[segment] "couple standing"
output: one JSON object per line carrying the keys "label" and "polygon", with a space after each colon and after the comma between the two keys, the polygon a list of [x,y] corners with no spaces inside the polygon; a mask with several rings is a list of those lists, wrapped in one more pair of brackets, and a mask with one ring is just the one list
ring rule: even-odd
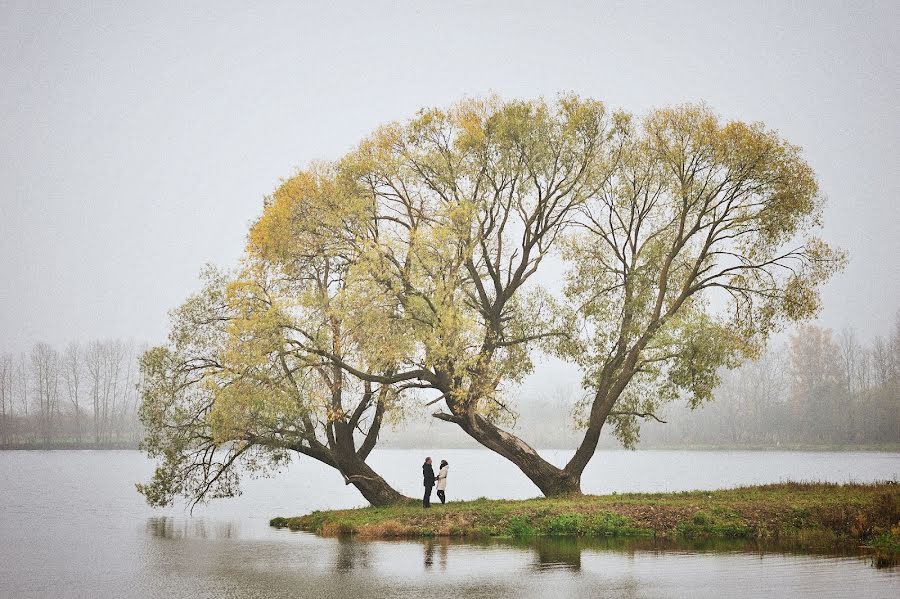
{"label": "couple standing", "polygon": [[445,460],[441,460],[439,472],[436,477],[433,469],[431,457],[426,457],[423,467],[423,482],[425,489],[423,500],[423,506],[426,508],[430,507],[430,502],[432,489],[437,481],[437,495],[443,505],[446,499],[445,497],[446,481],[449,469],[449,463]]}

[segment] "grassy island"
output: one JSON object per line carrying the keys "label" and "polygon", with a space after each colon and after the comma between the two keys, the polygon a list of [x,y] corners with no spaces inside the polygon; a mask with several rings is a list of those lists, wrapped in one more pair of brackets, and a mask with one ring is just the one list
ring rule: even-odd
{"label": "grassy island", "polygon": [[356,535],[362,538],[433,537],[440,536],[471,538],[500,537],[524,538],[542,536],[617,537],[653,537],[671,539],[726,538],[789,541],[795,545],[814,547],[847,543],[872,546],[885,563],[896,563],[900,548],[900,485],[892,482],[870,484],[785,483],[723,490],[652,494],[636,493],[549,499],[509,500],[482,499],[433,505],[428,511],[413,501],[402,505],[316,512],[298,517],[271,519],[272,526],[312,532],[323,536]]}

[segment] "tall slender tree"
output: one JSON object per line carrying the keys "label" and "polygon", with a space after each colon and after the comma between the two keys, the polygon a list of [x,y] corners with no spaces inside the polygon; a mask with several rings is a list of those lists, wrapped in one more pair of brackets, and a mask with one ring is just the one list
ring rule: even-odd
{"label": "tall slender tree", "polygon": [[0,355],[0,442],[6,444],[10,443],[11,425],[14,415],[13,392],[13,384],[14,366],[12,354],[4,353]]}
{"label": "tall slender tree", "polygon": [[81,424],[80,387],[82,368],[82,355],[80,345],[76,342],[72,342],[66,348],[63,358],[63,376],[69,401],[72,405],[74,412],[75,436],[76,442],[80,444],[82,440],[81,431]]}

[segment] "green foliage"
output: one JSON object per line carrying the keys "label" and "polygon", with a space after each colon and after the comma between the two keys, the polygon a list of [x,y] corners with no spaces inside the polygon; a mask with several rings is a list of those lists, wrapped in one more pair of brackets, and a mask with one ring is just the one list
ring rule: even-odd
{"label": "green foliage", "polygon": [[875,550],[875,564],[879,567],[890,567],[900,564],[900,523],[894,525],[891,529],[883,532],[874,537],[872,541],[872,545]]}
{"label": "green foliage", "polygon": [[714,514],[710,514],[700,510],[688,520],[680,522],[676,528],[678,534],[690,538],[708,536],[736,538],[751,536],[752,531],[734,512]]}
{"label": "green foliage", "polygon": [[[799,149],[759,123],[723,122],[706,106],[688,105],[657,110],[640,119],[609,111],[598,101],[563,95],[556,101],[466,100],[446,110],[426,108],[410,121],[383,126],[342,159],[298,174],[279,189],[251,233],[250,254],[286,273],[296,273],[298,264],[341,262],[341,289],[328,311],[347,325],[365,361],[374,366],[425,370],[419,380],[443,393],[455,418],[474,412],[498,423],[511,415],[502,387],[520,382],[533,368],[530,352],[539,347],[582,366],[585,387],[595,393],[581,412],[585,422],[607,417],[626,447],[639,439],[639,421],[673,399],[686,398],[693,407],[709,400],[720,371],[758,354],[768,335],[786,321],[808,318],[818,309],[817,288],[842,264],[843,256],[808,233],[819,223],[822,201],[814,175]],[[558,242],[568,271],[565,299],[555,298],[528,281]]]}
{"label": "green foliage", "polygon": [[818,222],[822,204],[814,175],[797,148],[760,124],[722,123],[707,107],[689,105],[652,112],[639,126],[627,129],[618,164],[607,182],[585,206],[585,223],[566,238],[564,255],[571,266],[565,295],[578,309],[582,338],[559,349],[585,369],[584,386],[597,392],[590,405],[605,405],[615,432],[625,446],[633,446],[639,437],[638,414],[652,414],[667,402],[684,397],[693,408],[710,399],[721,367],[734,368],[745,358],[757,356],[771,332],[785,322],[810,318],[818,308],[818,286],[843,265],[844,256],[808,233]]}
{"label": "green foliage", "polygon": [[571,514],[561,514],[555,517],[549,522],[547,527],[550,535],[565,535],[576,536],[584,533],[586,528],[585,523],[586,518],[582,514],[573,513]]}
{"label": "green foliage", "polygon": [[[240,472],[264,476],[277,472],[295,451],[334,465],[327,427],[334,421],[358,423],[365,410],[381,402],[384,410],[398,396],[387,389],[371,389],[358,381],[348,380],[338,387],[323,368],[323,360],[305,348],[296,349],[287,332],[304,324],[315,323],[321,327],[310,343],[330,350],[342,342],[352,348],[333,316],[329,318],[327,302],[308,293],[297,299],[283,291],[284,279],[276,279],[263,265],[249,263],[241,272],[230,276],[208,269],[204,288],[173,312],[169,347],[151,348],[141,359],[141,405],[138,413],[146,431],[141,448],[160,463],[149,483],[137,485],[151,505],[170,505],[179,495],[192,503],[239,494]],[[367,402],[358,412],[356,400]],[[349,349],[341,354],[351,360]]]}
{"label": "green foliage", "polygon": [[[149,483],[136,486],[152,506],[170,506],[177,496],[185,497],[194,503],[208,499],[234,496],[240,493],[237,465],[254,472],[263,473],[275,470],[287,460],[287,454],[279,447],[266,448],[253,444],[246,438],[225,434],[217,430],[214,412],[216,399],[213,388],[203,384],[203,367],[166,348],[156,347],[146,352],[141,358],[142,386],[142,401],[138,414],[145,428],[145,437],[140,446],[150,457],[161,460]],[[257,431],[267,424],[261,419],[255,419],[254,426]]]}
{"label": "green foliage", "polygon": [[611,512],[596,512],[587,514],[573,513],[565,513],[555,516],[546,523],[545,530],[547,535],[574,536],[589,536],[593,537],[606,536],[627,536],[646,535],[647,531],[638,527],[627,517]]}

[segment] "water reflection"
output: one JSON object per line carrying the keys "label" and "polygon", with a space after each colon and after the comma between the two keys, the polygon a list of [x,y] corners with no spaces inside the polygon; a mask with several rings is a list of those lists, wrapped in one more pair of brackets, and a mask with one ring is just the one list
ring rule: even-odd
{"label": "water reflection", "polygon": [[423,546],[424,546],[424,566],[426,570],[430,570],[433,566],[434,552],[434,543],[431,541],[426,541]]}
{"label": "water reflection", "polygon": [[783,595],[816,597],[839,596],[861,592],[866,596],[880,597],[900,582],[900,569],[878,571],[868,566],[858,548],[824,551],[818,557],[790,546],[731,540],[701,540],[677,543],[650,538],[630,539],[535,538],[530,540],[490,539],[477,542],[445,538],[365,541],[349,537],[323,538],[303,532],[273,531],[269,538],[240,537],[235,526],[208,521],[171,518],[148,518],[146,563],[155,581],[166,580],[166,598],[193,596],[200,588],[240,597],[307,597],[323,599],[353,596],[504,597],[545,599],[550,596],[583,597],[745,597]]}
{"label": "water reflection", "polygon": [[180,518],[163,516],[147,518],[146,528],[153,537],[165,539],[185,539],[189,538],[219,540],[238,538],[240,530],[239,523],[233,521],[209,520],[198,518]]}
{"label": "water reflection", "polygon": [[780,555],[785,556],[790,555],[829,558],[856,558],[875,565],[871,558],[872,552],[867,548],[854,543],[834,544],[830,537],[818,543],[806,539],[802,544],[795,539],[777,540],[712,538],[682,539],[676,540],[651,537],[624,538],[618,537],[583,538],[572,537],[539,537],[524,540],[494,539],[482,541],[485,545],[497,547],[510,546],[532,551],[535,557],[534,568],[540,570],[564,568],[576,572],[582,568],[582,553],[587,552],[610,552],[633,557],[639,554],[663,556],[667,555],[750,554],[760,557]]}
{"label": "water reflection", "polygon": [[370,545],[367,543],[361,543],[346,537],[341,537],[337,539],[337,548],[336,557],[334,561],[334,570],[339,573],[349,573],[355,570],[370,570]]}
{"label": "water reflection", "polygon": [[559,569],[564,569],[575,572],[581,571],[581,560],[582,548],[576,539],[555,538],[553,539],[540,539],[533,542],[533,546],[536,556],[535,569],[541,571]]}
{"label": "water reflection", "polygon": [[446,571],[447,565],[448,549],[451,542],[449,538],[442,537],[438,539],[430,539],[423,541],[424,555],[424,567],[426,571],[432,570],[435,559],[435,551],[437,548],[438,562],[438,569],[442,571]]}

